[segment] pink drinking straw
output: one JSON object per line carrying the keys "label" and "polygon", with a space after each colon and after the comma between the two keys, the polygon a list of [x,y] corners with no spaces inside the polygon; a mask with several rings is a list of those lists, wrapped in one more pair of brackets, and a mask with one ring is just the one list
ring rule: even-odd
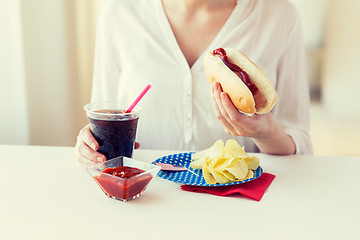
{"label": "pink drinking straw", "polygon": [[146,86],[146,87],[136,99],[131,105],[125,113],[130,113],[133,109],[143,97],[151,87],[150,83],[149,85]]}

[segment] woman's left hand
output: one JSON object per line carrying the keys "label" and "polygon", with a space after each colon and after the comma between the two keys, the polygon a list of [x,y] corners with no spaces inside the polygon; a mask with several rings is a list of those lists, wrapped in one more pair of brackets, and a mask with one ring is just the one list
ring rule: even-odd
{"label": "woman's left hand", "polygon": [[[239,112],[237,108],[235,108],[227,93],[223,92],[220,83],[214,82],[211,87],[212,103],[216,116],[222,124],[226,132],[230,135],[237,136],[241,136],[253,138],[255,142],[262,152],[278,154],[293,154],[295,151],[295,145],[291,137],[289,136],[281,129],[271,113],[263,114],[256,114],[250,115]],[[284,145],[279,147],[279,143],[287,143]]]}
{"label": "woman's left hand", "polygon": [[242,113],[235,107],[229,97],[226,93],[222,91],[220,83],[216,82],[212,84],[212,97],[213,107],[216,115],[222,124],[225,130],[229,135],[238,136],[243,136],[255,138],[267,137],[271,132],[275,125],[274,120],[271,113],[258,115],[259,114],[253,114],[253,115]]}

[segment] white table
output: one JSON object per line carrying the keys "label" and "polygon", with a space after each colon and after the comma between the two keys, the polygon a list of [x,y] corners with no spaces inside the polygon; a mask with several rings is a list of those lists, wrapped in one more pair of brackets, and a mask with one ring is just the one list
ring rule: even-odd
{"label": "white table", "polygon": [[[0,239],[163,239],[360,239],[360,172],[360,157],[328,156],[272,156],[258,154],[264,171],[277,175],[260,202],[239,196],[225,197],[182,191],[178,184],[158,178],[153,181],[141,198],[124,203],[108,198],[104,194],[87,172],[80,167],[75,159],[74,149],[70,147],[0,146]],[[175,151],[136,150],[133,158],[150,162],[164,155],[175,153]]]}

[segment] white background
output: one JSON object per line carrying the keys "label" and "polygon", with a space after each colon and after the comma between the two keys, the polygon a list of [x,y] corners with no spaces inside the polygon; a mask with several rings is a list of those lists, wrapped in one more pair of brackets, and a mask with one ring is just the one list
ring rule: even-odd
{"label": "white background", "polygon": [[[107,0],[0,0],[0,118],[0,144],[20,144],[66,146],[74,146],[78,130],[88,122],[82,108],[89,100],[91,85],[94,37],[97,14],[101,6]],[[360,20],[360,0],[316,0],[292,0],[298,8],[302,17],[305,39],[308,51],[310,86],[321,89],[322,99],[312,104],[312,135],[315,154],[360,154],[356,142],[356,136],[360,131],[359,123],[360,113],[358,106],[360,99],[360,78],[358,74],[360,49],[360,28],[356,25]]]}

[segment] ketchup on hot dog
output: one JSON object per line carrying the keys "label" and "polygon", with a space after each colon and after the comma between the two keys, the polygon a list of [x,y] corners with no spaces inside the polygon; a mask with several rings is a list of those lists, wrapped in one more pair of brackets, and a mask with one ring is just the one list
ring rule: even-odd
{"label": "ketchup on hot dog", "polygon": [[255,103],[255,107],[258,108],[265,106],[266,102],[266,100],[262,93],[258,91],[258,89],[255,84],[251,83],[249,76],[249,75],[238,66],[230,62],[227,56],[226,51],[222,48],[217,48],[219,49],[215,49],[212,53],[213,55],[219,57],[227,67],[231,70],[241,79],[251,92],[253,95]]}

